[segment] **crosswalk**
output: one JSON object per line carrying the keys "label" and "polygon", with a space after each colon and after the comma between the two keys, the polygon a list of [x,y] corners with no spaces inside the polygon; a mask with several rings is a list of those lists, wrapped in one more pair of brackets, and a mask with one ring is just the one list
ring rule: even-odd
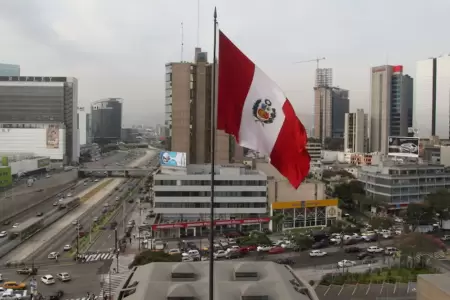
{"label": "crosswalk", "polygon": [[99,294],[99,298],[103,299],[106,295],[109,298],[114,297],[115,294],[117,289],[121,284],[124,280],[130,276],[131,271],[124,271],[124,272],[108,275],[105,274],[100,276],[103,277],[99,280],[103,280],[103,288]]}
{"label": "crosswalk", "polygon": [[84,254],[80,255],[81,260],[80,258],[79,262],[82,263],[87,263],[100,261],[111,260],[116,256],[114,253],[108,252],[99,252],[101,253]]}

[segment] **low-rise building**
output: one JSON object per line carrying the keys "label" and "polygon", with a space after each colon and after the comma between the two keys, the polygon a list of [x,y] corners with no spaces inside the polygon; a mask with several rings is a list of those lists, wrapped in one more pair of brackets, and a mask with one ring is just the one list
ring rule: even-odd
{"label": "low-rise building", "polygon": [[311,159],[311,162],[318,161],[322,160],[321,159],[321,153],[322,147],[321,143],[317,142],[308,141],[306,147]]}
{"label": "low-rise building", "polygon": [[391,161],[386,161],[378,165],[370,166],[362,166],[358,174],[358,180],[363,183],[368,197],[376,198],[391,205],[391,209],[398,209],[406,206],[412,202],[420,202],[424,201],[427,195],[438,190],[443,188],[450,189],[450,170],[443,165],[427,164],[414,164],[416,163],[401,164]]}
{"label": "low-rise building", "polygon": [[[319,300],[316,293],[306,280],[295,275],[290,267],[272,262],[216,261],[214,265],[214,300],[268,300],[272,299],[295,300]],[[202,300],[212,299],[209,295],[209,262],[184,262],[180,263],[156,262],[134,268],[130,274],[119,284],[115,299],[120,300]]]}
{"label": "low-rise building", "polygon": [[[155,175],[153,187],[154,193],[154,212],[161,215],[161,223],[152,227],[162,236],[194,236],[200,234],[209,227],[211,192],[211,165],[189,165],[183,168],[178,167],[174,168],[162,167],[160,173]],[[267,192],[267,176],[259,171],[249,169],[243,166],[215,166],[215,205],[216,230],[221,231],[231,229],[243,230],[262,229],[262,224],[271,221],[268,217]]]}

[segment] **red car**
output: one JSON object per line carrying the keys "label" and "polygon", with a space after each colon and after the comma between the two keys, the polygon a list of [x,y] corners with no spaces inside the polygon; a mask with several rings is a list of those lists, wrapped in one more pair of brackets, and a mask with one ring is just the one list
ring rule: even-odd
{"label": "red car", "polygon": [[285,251],[285,249],[281,247],[276,246],[276,247],[271,248],[268,252],[270,254],[277,254],[284,253]]}
{"label": "red car", "polygon": [[252,251],[256,251],[257,250],[257,246],[255,245],[251,245],[247,246],[240,247],[242,248],[246,248],[248,252]]}
{"label": "red car", "polygon": [[249,252],[249,251],[248,247],[242,247],[239,249],[239,253],[242,254],[248,254]]}

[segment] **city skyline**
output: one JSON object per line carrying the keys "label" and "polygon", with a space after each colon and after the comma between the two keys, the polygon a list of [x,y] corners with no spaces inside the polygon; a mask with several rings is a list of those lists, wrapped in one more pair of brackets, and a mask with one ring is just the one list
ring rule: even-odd
{"label": "city skyline", "polygon": [[[268,1],[248,2],[244,4],[233,1],[200,1],[199,36],[197,40],[197,2],[179,2],[174,6],[143,2],[133,6],[124,6],[118,1],[77,2],[51,1],[29,1],[25,3],[6,1],[1,13],[3,26],[0,30],[6,46],[2,52],[1,63],[19,64],[23,75],[52,75],[56,74],[80,78],[80,106],[88,106],[92,100],[110,97],[120,97],[124,99],[124,122],[146,123],[149,119],[159,124],[163,122],[164,102],[164,64],[181,60],[181,21],[184,25],[184,43],[183,60],[192,61],[197,43],[208,52],[212,54],[212,7],[217,6],[221,28],[269,74],[276,80],[290,99],[299,116],[307,118],[313,115],[315,63],[294,65],[293,62],[325,56],[326,60],[320,62],[320,67],[333,68],[335,81],[334,85],[345,87],[351,94],[350,112],[360,107],[369,112],[370,92],[370,67],[386,64],[402,64],[406,74],[416,75],[416,62],[448,51],[450,42],[438,37],[444,36],[443,15],[450,3],[442,1],[432,7],[419,1],[398,1],[394,3],[385,1],[369,4],[363,3],[356,5],[350,1],[311,3],[304,1],[286,1],[276,5]],[[401,37],[391,30],[398,19],[398,13],[407,5],[409,13],[402,16],[402,23],[409,24],[411,29],[403,31]],[[246,12],[253,8],[259,13],[249,18]],[[319,38],[323,30],[327,30],[327,39]],[[415,19],[428,20],[416,27]],[[390,9],[384,9],[388,2]],[[33,55],[27,53],[33,48]],[[141,107],[148,107],[148,113]]]}

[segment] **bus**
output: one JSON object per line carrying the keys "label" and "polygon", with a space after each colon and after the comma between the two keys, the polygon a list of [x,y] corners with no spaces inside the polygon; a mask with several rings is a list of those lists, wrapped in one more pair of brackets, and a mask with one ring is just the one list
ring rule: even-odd
{"label": "bus", "polygon": [[80,205],[81,203],[81,201],[79,197],[68,197],[59,202],[59,209],[66,209],[71,210]]}
{"label": "bus", "polygon": [[44,228],[44,217],[33,217],[20,224],[15,228],[12,228],[9,233],[9,237],[10,239],[14,239],[19,238],[20,240],[24,240],[30,237],[43,228]]}

